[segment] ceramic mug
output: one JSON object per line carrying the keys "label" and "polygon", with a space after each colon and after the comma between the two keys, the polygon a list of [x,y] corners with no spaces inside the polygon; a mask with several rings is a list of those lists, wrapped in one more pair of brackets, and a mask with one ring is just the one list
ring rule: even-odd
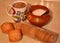
{"label": "ceramic mug", "polygon": [[16,1],[9,5],[10,7],[10,9],[8,8],[9,9],[8,14],[10,16],[12,16],[14,21],[20,22],[21,20],[22,19],[23,19],[25,13],[27,9],[26,10],[27,6],[27,3],[24,1]]}

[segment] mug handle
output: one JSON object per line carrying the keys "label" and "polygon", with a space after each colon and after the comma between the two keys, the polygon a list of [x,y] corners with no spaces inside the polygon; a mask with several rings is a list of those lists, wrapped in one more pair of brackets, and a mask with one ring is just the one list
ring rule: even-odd
{"label": "mug handle", "polygon": [[[9,16],[12,16],[15,15],[16,12],[15,11],[11,5],[9,5],[9,7],[7,8],[7,13]],[[9,8],[10,7],[10,8]]]}

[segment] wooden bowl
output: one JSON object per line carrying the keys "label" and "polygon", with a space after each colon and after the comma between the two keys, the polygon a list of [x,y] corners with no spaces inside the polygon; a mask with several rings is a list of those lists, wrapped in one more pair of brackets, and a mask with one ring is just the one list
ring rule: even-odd
{"label": "wooden bowl", "polygon": [[[34,5],[29,8],[29,12],[27,14],[27,18],[30,23],[37,26],[41,27],[48,23],[48,22],[50,19],[49,9],[47,7],[40,5]],[[41,9],[47,11],[45,13],[40,16],[37,16],[32,13],[35,9],[36,10],[37,9]]]}

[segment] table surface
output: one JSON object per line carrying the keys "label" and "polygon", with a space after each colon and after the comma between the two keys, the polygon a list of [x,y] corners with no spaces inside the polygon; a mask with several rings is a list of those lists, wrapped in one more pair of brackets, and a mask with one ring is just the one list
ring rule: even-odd
{"label": "table surface", "polygon": [[[58,39],[56,43],[59,43],[60,41],[60,4],[59,6],[60,2],[56,2],[52,1],[49,2],[45,1],[45,2],[42,0],[43,1],[37,0],[39,1],[35,0],[23,0],[26,1],[28,3],[33,4],[31,5],[36,4],[41,4],[46,6],[52,11],[52,15],[53,17],[51,22],[43,27],[44,28],[50,30],[59,34],[59,35]],[[9,22],[13,22],[12,18],[11,17],[7,15],[7,11],[6,10],[9,4],[14,2],[15,1],[17,0],[0,0],[0,25],[5,22],[8,21]],[[9,42],[8,37],[7,35],[1,32],[1,29],[0,32],[0,43],[42,43],[39,41],[37,41],[33,39],[26,36],[24,36],[22,40],[18,42]]]}

